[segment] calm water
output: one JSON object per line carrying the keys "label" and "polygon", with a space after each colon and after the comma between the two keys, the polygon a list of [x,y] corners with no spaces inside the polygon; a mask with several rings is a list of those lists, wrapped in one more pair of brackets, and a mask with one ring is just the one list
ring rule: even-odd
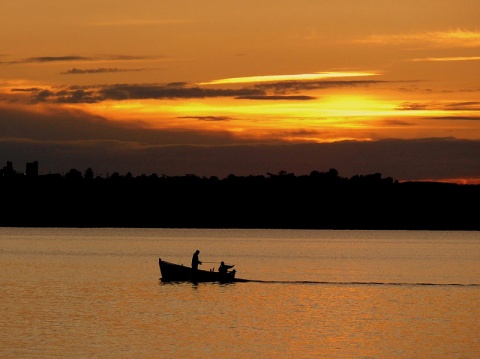
{"label": "calm water", "polygon": [[[144,229],[44,229],[0,228],[0,274],[1,296],[0,319],[0,358],[345,358],[424,359],[480,358],[480,232],[378,231],[220,230]],[[220,261],[235,265],[238,277],[259,280],[255,282],[228,284],[161,284],[157,258],[188,265],[192,254],[198,248],[205,268],[217,267]]]}

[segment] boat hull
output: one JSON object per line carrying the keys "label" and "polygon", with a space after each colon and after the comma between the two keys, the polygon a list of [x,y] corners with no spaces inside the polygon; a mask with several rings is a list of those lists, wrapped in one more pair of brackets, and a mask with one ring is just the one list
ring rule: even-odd
{"label": "boat hull", "polygon": [[199,269],[195,271],[190,267],[169,262],[159,259],[159,264],[162,282],[218,282],[222,283],[239,282],[246,282],[247,280],[235,278],[235,271],[226,272],[225,274],[213,271],[208,271]]}

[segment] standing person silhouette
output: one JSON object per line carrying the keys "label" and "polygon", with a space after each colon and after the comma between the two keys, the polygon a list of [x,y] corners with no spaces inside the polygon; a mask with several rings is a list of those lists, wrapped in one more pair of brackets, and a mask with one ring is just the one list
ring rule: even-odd
{"label": "standing person silhouette", "polygon": [[200,251],[198,250],[196,250],[192,257],[192,262],[191,264],[193,272],[192,276],[192,280],[195,284],[197,281],[197,277],[198,267],[199,263],[201,266],[202,262],[199,260],[199,256],[198,258]]}
{"label": "standing person silhouette", "polygon": [[198,265],[200,264],[201,266],[202,262],[199,260],[199,256],[198,258],[200,251],[198,250],[196,250],[192,257],[192,263],[191,265],[193,270],[196,271],[198,270]]}

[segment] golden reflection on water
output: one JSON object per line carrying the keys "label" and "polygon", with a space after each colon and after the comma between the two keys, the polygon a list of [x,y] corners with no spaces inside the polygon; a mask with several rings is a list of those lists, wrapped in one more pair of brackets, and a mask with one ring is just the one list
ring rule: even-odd
{"label": "golden reflection on water", "polygon": [[[157,252],[167,252],[178,238],[163,243],[155,239],[138,237],[133,241],[114,238],[101,239],[94,236],[87,240],[78,237],[46,242],[17,239],[10,242],[0,238],[0,277],[2,304],[0,308],[0,358],[245,358],[332,358],[445,359],[460,358],[475,359],[480,357],[480,286],[418,285],[419,273],[402,275],[401,280],[407,285],[379,284],[375,273],[388,282],[396,278],[401,265],[414,263],[419,268],[432,266],[430,282],[457,279],[459,272],[450,278],[430,258],[435,251],[424,242],[417,246],[411,241],[392,248],[400,251],[406,263],[400,262],[386,243],[382,241],[381,257],[394,259],[399,268],[378,259],[379,253],[366,251],[364,243],[327,241],[324,247],[314,242],[315,251],[299,248],[294,252],[294,243],[285,240],[286,251],[263,244],[265,250],[254,252],[260,257],[235,261],[240,271],[247,266],[264,269],[263,276],[280,275],[268,266],[279,264],[276,257],[290,257],[291,266],[282,266],[281,275],[288,279],[296,278],[305,261],[314,261],[306,254],[313,252],[322,257],[321,263],[327,261],[332,278],[360,279],[368,284],[342,283],[301,283],[297,281],[282,281],[238,283],[228,285],[210,284],[164,284],[159,281]],[[202,254],[212,253],[249,251],[238,242],[225,249],[224,244],[202,237]],[[470,251],[455,251],[464,255],[460,260],[469,263],[468,268],[479,269],[472,263],[479,247],[469,240],[467,244]],[[199,239],[194,239],[188,245],[188,255],[196,249]],[[456,267],[452,257],[447,257],[449,270]],[[469,273],[469,282],[478,277],[478,273]],[[292,259],[292,253],[302,253],[301,259]],[[417,257],[413,253],[417,247],[423,250]],[[443,249],[449,249],[445,241],[438,245]]]}

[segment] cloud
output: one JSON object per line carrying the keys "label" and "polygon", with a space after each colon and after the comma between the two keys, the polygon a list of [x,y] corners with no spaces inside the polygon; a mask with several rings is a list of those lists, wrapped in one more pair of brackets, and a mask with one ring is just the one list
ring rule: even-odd
{"label": "cloud", "polygon": [[20,92],[31,93],[35,93],[43,90],[41,89],[43,88],[35,87],[31,87],[29,88],[14,88],[10,90],[13,92]]}
{"label": "cloud", "polygon": [[65,173],[74,168],[82,171],[91,167],[95,173],[103,176],[116,172],[123,174],[130,172],[135,175],[156,173],[170,176],[183,175],[190,173],[206,177],[215,176],[223,178],[231,174],[242,176],[255,175],[263,175],[285,171],[298,175],[309,174],[312,170],[326,171],[331,168],[336,168],[341,176],[350,177],[359,174],[381,173],[384,177],[391,177],[398,180],[434,180],[458,178],[478,178],[478,169],[480,165],[480,142],[448,139],[394,140],[370,142],[347,141],[327,144],[261,145],[234,144],[226,145],[148,145],[131,141],[98,140],[77,142],[69,141],[24,141],[16,140],[0,140],[0,152],[4,161],[13,161],[15,170],[21,170],[26,162],[38,160],[40,173]]}
{"label": "cloud", "polygon": [[44,105],[32,105],[27,108],[14,105],[8,105],[2,104],[0,108],[0,117],[1,139],[20,139],[37,142],[74,143],[104,141],[125,142],[144,146],[159,145],[172,145],[180,143],[188,143],[200,145],[212,144],[225,144],[234,140],[232,136],[224,131],[216,135],[202,132],[197,132],[186,130],[157,130],[148,128],[140,122],[127,124],[110,120],[104,117],[98,116],[82,110]]}
{"label": "cloud", "polygon": [[145,60],[149,60],[163,58],[163,57],[146,56],[142,56],[122,55],[115,54],[111,55],[102,55],[96,59],[102,60],[119,61],[130,61]]}
{"label": "cloud", "polygon": [[111,73],[132,72],[138,72],[145,71],[148,69],[142,68],[131,69],[109,68],[103,68],[83,69],[73,68],[71,69],[61,73],[64,74],[92,74],[107,73]]}
{"label": "cloud", "polygon": [[105,61],[128,61],[141,60],[152,59],[155,57],[145,56],[116,55],[104,55],[91,57],[89,56],[83,56],[70,55],[66,56],[48,56],[32,57],[6,62],[0,62],[0,64],[17,64],[40,63],[47,63],[70,62],[82,62]]}
{"label": "cloud", "polygon": [[472,121],[478,121],[480,120],[480,116],[470,116],[460,115],[458,116],[442,116],[428,117],[428,119],[435,120],[441,120],[458,121],[462,120],[463,121],[467,120]]}
{"label": "cloud", "polygon": [[176,82],[167,84],[121,84],[94,86],[73,86],[62,88],[16,88],[10,91],[16,92],[31,93],[33,102],[72,103],[92,103],[110,100],[145,99],[178,99],[201,98],[249,96],[265,95],[263,91],[255,88],[235,89],[208,89],[197,87],[189,87],[186,83]]}
{"label": "cloud", "polygon": [[404,111],[408,111],[427,110],[428,108],[428,104],[423,103],[419,103],[405,102],[396,108],[396,110]]}
{"label": "cloud", "polygon": [[220,79],[199,83],[199,85],[231,84],[248,83],[253,83],[295,81],[305,81],[343,77],[354,77],[375,76],[379,75],[379,73],[363,71],[365,72],[322,72],[298,74],[280,75],[274,75],[252,76]]}
{"label": "cloud", "polygon": [[231,117],[223,116],[182,116],[178,118],[190,118],[197,119],[203,121],[211,121],[215,122],[220,121],[227,121],[232,119]]}
{"label": "cloud", "polygon": [[[252,139],[247,142],[226,132],[211,133],[173,130],[155,130],[142,127],[142,123],[132,124],[119,123],[83,111],[42,105],[31,106],[27,109],[3,104],[0,108],[0,162],[13,161],[16,170],[21,170],[26,162],[39,161],[40,173],[64,173],[73,168],[83,171],[89,167],[93,168],[96,174],[118,173],[182,175],[192,173],[202,176],[254,175],[278,172],[282,170],[300,175],[316,170],[325,171],[331,168],[337,169],[341,175],[347,177],[359,174],[379,173],[400,180],[411,180],[451,178],[478,178],[480,165],[480,141],[439,138],[409,140],[349,141],[326,143],[290,144],[276,140],[270,144]],[[229,121],[230,117],[196,116],[199,121]]]}
{"label": "cloud", "polygon": [[261,90],[255,89],[208,89],[197,87],[190,87],[177,83],[164,85],[160,84],[147,84],[139,85],[121,84],[109,86],[105,86],[99,89],[98,94],[105,99],[113,100],[136,99],[157,99],[194,98],[230,97],[240,96],[255,95],[263,94]]}
{"label": "cloud", "polygon": [[310,96],[298,96],[270,95],[261,95],[259,96],[239,96],[234,98],[237,99],[258,100],[293,100],[300,101],[311,100],[316,99],[316,97]]}
{"label": "cloud", "polygon": [[[411,102],[405,102],[401,104],[395,109],[401,111],[412,111],[431,110],[454,111],[480,111],[480,102],[472,101],[467,102],[463,101],[463,102],[442,103],[434,102],[427,102],[423,103]],[[478,116],[473,116],[474,119]]]}
{"label": "cloud", "polygon": [[436,57],[420,58],[416,58],[407,60],[405,61],[418,62],[445,62],[466,61],[478,61],[480,60],[480,56],[467,56],[463,57]]}
{"label": "cloud", "polygon": [[77,56],[45,56],[43,57],[33,57],[17,60],[10,63],[40,63],[61,62],[84,61],[92,61],[95,59],[91,57]]}
{"label": "cloud", "polygon": [[[368,86],[387,82],[376,80],[349,80],[345,81],[291,81],[255,84],[253,86],[235,89],[217,88],[208,88],[190,85],[184,82],[177,82],[162,84],[121,84],[86,86],[54,87],[29,87],[25,88],[15,87],[10,89],[11,94],[16,93],[30,94],[32,103],[44,102],[59,103],[95,103],[109,100],[146,99],[181,99],[204,98],[229,97],[241,100],[247,99],[254,100],[289,100],[306,101],[315,99],[315,97],[304,95],[290,95],[309,90],[344,87]],[[20,99],[11,98],[3,101],[12,101]],[[93,73],[104,69],[92,69]]]}
{"label": "cloud", "polygon": [[376,80],[342,80],[340,81],[289,81],[257,84],[255,84],[254,87],[263,91],[269,91],[278,94],[297,93],[303,91],[322,89],[335,88],[350,87],[367,86],[377,84],[385,83],[388,81]]}
{"label": "cloud", "polygon": [[[86,86],[82,87],[76,86],[60,89],[52,89],[37,91],[32,91],[35,96],[33,101],[40,102],[77,103],[90,103],[111,100],[144,99],[178,99],[201,98],[230,97],[238,99],[267,100],[311,100],[315,97],[307,96],[285,96],[286,93],[298,92],[302,90],[308,90],[324,88],[367,85],[377,83],[376,81],[351,81],[341,82],[340,81],[327,83],[322,82],[308,83],[299,82],[287,83],[274,83],[266,85],[255,86],[250,88],[231,89],[191,87],[186,84],[181,83],[161,84],[120,84],[97,86]],[[268,91],[273,92],[273,95],[266,92]]]}
{"label": "cloud", "polygon": [[474,31],[457,29],[455,30],[431,32],[412,33],[404,34],[372,35],[365,39],[359,40],[359,42],[369,43],[382,45],[395,44],[416,44],[429,45],[433,47],[463,47],[467,48],[480,46],[480,31]]}
{"label": "cloud", "polygon": [[54,90],[44,90],[37,92],[35,98],[35,102],[46,102],[69,103],[95,103],[103,100],[101,96],[94,90],[87,88],[83,88],[74,86],[69,88],[56,91]]}
{"label": "cloud", "polygon": [[470,102],[461,102],[451,103],[446,105],[446,108],[454,110],[465,111],[472,110],[476,110],[480,111],[480,102],[472,101],[468,101]]}
{"label": "cloud", "polygon": [[48,62],[63,62],[68,61],[66,62],[75,61],[92,61],[93,59],[89,57],[77,56],[58,56],[56,57],[51,56],[47,57],[33,57],[22,60],[20,61],[27,62],[37,62],[41,63]]}

